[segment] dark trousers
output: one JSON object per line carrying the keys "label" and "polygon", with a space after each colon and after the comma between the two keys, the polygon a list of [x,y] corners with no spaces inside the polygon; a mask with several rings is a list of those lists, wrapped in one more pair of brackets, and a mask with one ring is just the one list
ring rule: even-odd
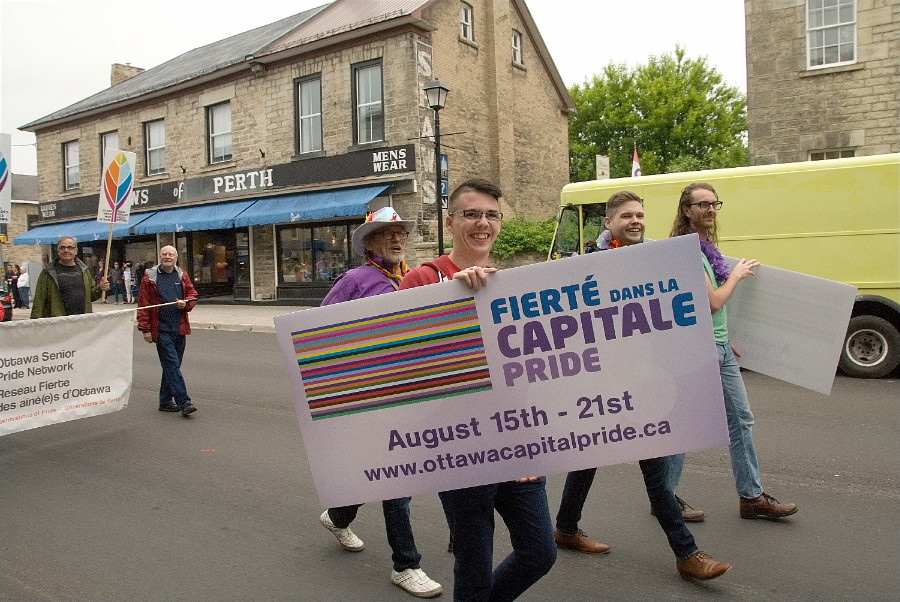
{"label": "dark trousers", "polygon": [[173,401],[177,406],[182,407],[191,402],[181,370],[181,366],[186,346],[186,337],[177,333],[164,332],[160,331],[157,336],[156,346],[162,370],[159,394],[159,405],[163,406]]}
{"label": "dark trousers", "polygon": [[[410,521],[409,503],[411,498],[407,497],[390,500],[383,500],[382,506],[388,542],[392,550],[392,559],[394,566],[394,570],[399,572],[411,568],[420,568],[421,557],[416,547]],[[332,508],[327,511],[334,526],[341,528],[347,528],[356,517],[358,510],[363,504]]]}

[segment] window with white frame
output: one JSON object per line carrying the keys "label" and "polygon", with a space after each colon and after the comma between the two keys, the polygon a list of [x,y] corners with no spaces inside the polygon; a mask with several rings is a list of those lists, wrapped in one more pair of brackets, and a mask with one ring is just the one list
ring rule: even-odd
{"label": "window with white frame", "polygon": [[463,39],[474,42],[474,14],[472,6],[466,2],[462,2],[460,6],[460,37]]}
{"label": "window with white frame", "polygon": [[71,141],[63,144],[63,154],[64,176],[65,190],[76,189],[80,187],[80,149],[78,141]]}
{"label": "window with white frame", "polygon": [[813,161],[831,159],[846,158],[855,157],[855,149],[833,149],[831,150],[825,150],[809,151],[809,160]]}
{"label": "window with white frame", "polygon": [[808,65],[811,69],[852,63],[856,62],[856,0],[807,0],[807,39]]}
{"label": "window with white frame", "polygon": [[323,150],[321,91],[321,78],[319,74],[298,80],[296,87],[296,101],[298,117],[297,124],[298,130],[297,134],[298,148],[299,153],[319,152]]}
{"label": "window with white frame", "polygon": [[163,119],[146,123],[145,128],[146,170],[148,175],[162,174],[165,173],[165,127]]}
{"label": "window with white frame", "polygon": [[209,164],[226,162],[232,160],[232,124],[230,102],[225,102],[207,107],[207,118],[209,142]]}
{"label": "window with white frame", "polygon": [[512,59],[514,64],[519,65],[523,65],[522,36],[520,32],[513,30],[512,33]]}
{"label": "window with white frame", "polygon": [[119,138],[117,130],[101,134],[100,137],[101,165],[103,165],[105,160],[105,153],[106,149],[110,149],[119,150]]}
{"label": "window with white frame", "polygon": [[378,61],[359,65],[354,67],[354,87],[356,143],[361,144],[384,140],[384,117],[382,79],[382,64]]}

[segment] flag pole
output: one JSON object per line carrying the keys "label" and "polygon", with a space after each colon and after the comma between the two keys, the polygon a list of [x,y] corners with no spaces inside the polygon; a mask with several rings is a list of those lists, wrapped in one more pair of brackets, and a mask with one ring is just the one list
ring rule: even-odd
{"label": "flag pole", "polygon": [[108,276],[109,262],[111,250],[111,244],[112,240],[114,223],[111,222],[109,225],[108,237],[107,242],[103,275],[103,281],[109,282]]}

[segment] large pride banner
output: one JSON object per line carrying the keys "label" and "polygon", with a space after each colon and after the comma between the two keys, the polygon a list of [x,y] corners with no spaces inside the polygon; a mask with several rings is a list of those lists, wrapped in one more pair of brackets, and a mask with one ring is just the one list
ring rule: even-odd
{"label": "large pride banner", "polygon": [[133,309],[80,315],[0,323],[0,436],[48,425],[117,411],[126,408],[132,384],[133,337],[135,313]]}
{"label": "large pride banner", "polygon": [[453,281],[275,317],[277,336],[321,505],[332,507],[581,469],[726,445],[728,440],[716,352],[698,241],[693,235],[497,272],[477,294]]}

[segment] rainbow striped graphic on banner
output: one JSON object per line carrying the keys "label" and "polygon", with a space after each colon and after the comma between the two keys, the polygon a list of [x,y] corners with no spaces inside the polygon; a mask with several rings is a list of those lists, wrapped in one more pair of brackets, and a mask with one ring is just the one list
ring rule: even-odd
{"label": "rainbow striped graphic on banner", "polygon": [[481,332],[473,297],[291,333],[292,340],[312,419],[319,420],[488,390],[492,388]]}

